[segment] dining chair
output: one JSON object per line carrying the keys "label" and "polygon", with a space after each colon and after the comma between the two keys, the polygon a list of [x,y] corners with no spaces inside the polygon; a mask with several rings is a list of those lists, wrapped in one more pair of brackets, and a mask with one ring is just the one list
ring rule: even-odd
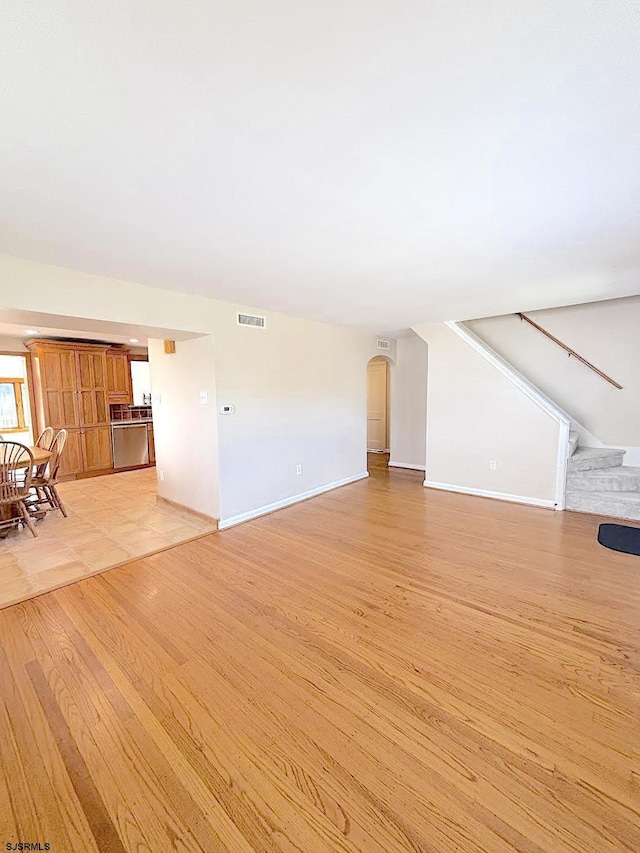
{"label": "dining chair", "polygon": [[54,439],[55,432],[53,427],[47,426],[42,431],[38,437],[36,441],[35,446],[45,450],[50,450]]}
{"label": "dining chair", "polygon": [[32,487],[36,490],[38,507],[42,509],[42,504],[48,504],[48,511],[59,509],[64,517],[67,517],[67,513],[57,491],[58,476],[61,462],[67,439],[67,429],[61,429],[55,436],[49,449],[52,455],[45,466],[44,474],[33,478]]}
{"label": "dining chair", "polygon": [[[56,433],[52,427],[48,426],[41,432],[36,441],[35,446],[48,451],[50,450]],[[36,467],[34,471],[34,480],[44,478],[50,461],[48,460]]]}
{"label": "dining chair", "polygon": [[16,442],[6,441],[0,445],[0,507],[8,506],[17,508],[20,514],[22,522],[30,531],[34,537],[38,536],[36,529],[25,502],[29,496],[33,473],[34,458],[30,449],[26,446]]}

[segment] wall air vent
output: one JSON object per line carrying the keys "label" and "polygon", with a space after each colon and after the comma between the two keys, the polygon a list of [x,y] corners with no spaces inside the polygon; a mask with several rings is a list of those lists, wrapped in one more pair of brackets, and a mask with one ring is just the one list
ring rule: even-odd
{"label": "wall air vent", "polygon": [[257,315],[253,315],[237,312],[237,323],[241,326],[247,326],[257,328],[266,328],[266,317]]}
{"label": "wall air vent", "polygon": [[390,348],[390,342],[387,340],[381,339],[377,339],[377,349],[380,350],[384,350],[388,351]]}

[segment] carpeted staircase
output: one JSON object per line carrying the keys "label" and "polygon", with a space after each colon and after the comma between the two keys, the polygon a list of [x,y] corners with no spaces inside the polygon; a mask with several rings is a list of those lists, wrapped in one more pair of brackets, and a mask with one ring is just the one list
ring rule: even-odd
{"label": "carpeted staircase", "polygon": [[626,519],[640,520],[640,467],[622,467],[624,451],[606,448],[582,448],[578,447],[568,461],[566,501],[566,509]]}

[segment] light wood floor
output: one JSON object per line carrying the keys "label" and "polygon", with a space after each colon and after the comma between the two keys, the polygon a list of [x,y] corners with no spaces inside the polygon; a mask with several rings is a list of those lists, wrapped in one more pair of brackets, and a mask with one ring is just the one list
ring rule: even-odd
{"label": "light wood floor", "polygon": [[0,842],[49,842],[54,853],[202,851],[209,853],[352,853],[359,851],[442,853],[608,853],[640,850],[639,688],[640,559],[604,550],[595,541],[596,519],[422,489],[420,473],[377,471],[368,479],[291,508],[61,589],[0,612]]}
{"label": "light wood floor", "polygon": [[34,539],[24,526],[12,531],[0,542],[0,608],[31,598],[70,582],[82,579],[122,563],[189,540],[215,529],[214,525],[172,506],[158,506],[156,502],[157,484],[155,468],[145,468],[98,477],[65,482],[59,485],[58,490],[67,512],[66,518],[58,511],[50,512],[40,521],[36,522],[38,537]]}

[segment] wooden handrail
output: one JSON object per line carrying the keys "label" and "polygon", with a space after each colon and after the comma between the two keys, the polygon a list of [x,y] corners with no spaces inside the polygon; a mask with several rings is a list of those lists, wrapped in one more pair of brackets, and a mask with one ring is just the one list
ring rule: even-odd
{"label": "wooden handrail", "polygon": [[606,374],[550,333],[526,315],[520,312],[516,312],[516,316],[525,321],[567,352],[570,357],[574,357],[616,388],[621,390],[624,387],[618,383]]}

